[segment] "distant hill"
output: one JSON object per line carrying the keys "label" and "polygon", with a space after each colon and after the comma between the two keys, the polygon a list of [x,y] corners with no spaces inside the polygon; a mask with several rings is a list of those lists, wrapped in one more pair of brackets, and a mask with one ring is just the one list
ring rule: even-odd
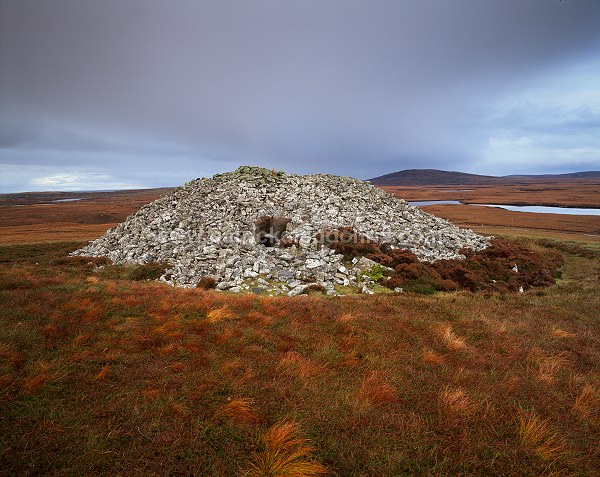
{"label": "distant hill", "polygon": [[574,179],[596,179],[600,178],[600,171],[582,171],[584,172],[579,172],[560,174],[553,174],[531,175],[514,175],[504,176],[500,179],[522,178],[543,179],[550,179],[554,180],[567,179],[567,180]]}
{"label": "distant hill", "polygon": [[600,179],[600,171],[591,171],[560,174],[526,175],[492,176],[472,174],[452,171],[445,171],[433,169],[408,169],[376,177],[368,180],[373,184],[380,186],[443,185],[487,185],[521,183],[529,183],[540,181],[596,179]]}

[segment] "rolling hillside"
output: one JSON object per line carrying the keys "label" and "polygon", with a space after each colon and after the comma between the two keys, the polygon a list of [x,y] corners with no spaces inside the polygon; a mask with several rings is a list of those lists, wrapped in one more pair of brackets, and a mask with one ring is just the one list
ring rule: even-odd
{"label": "rolling hillside", "polygon": [[431,169],[408,169],[376,177],[368,180],[373,184],[383,186],[440,185],[497,185],[523,183],[534,183],[537,181],[554,181],[590,179],[600,179],[600,171],[593,171],[579,172],[564,174],[524,175],[494,176],[481,175],[452,171],[446,171]]}

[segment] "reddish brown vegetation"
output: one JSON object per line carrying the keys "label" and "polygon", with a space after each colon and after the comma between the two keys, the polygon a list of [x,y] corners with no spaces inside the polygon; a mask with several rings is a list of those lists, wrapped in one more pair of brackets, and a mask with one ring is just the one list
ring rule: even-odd
{"label": "reddish brown vegetation", "polygon": [[366,378],[365,378],[361,384],[358,395],[361,400],[373,405],[382,405],[396,402],[398,399],[397,393],[394,387],[386,381],[386,376],[380,372],[374,371]]}
{"label": "reddish brown vegetation", "polygon": [[465,203],[523,205],[530,204],[552,206],[583,207],[600,207],[600,180],[595,179],[575,181],[541,182],[536,184],[494,185],[472,184],[445,186],[385,186],[381,188],[396,196],[413,201],[442,200],[459,200]]}
{"label": "reddish brown vegetation", "polygon": [[[84,244],[80,243],[0,246],[0,434],[0,467],[6,475],[237,475],[249,467],[248,456],[257,465],[280,448],[273,443],[294,441],[275,424],[296,419],[315,448],[307,460],[321,462],[336,475],[521,475],[595,475],[599,467],[600,399],[599,346],[598,239],[574,236],[582,247],[556,242],[540,243],[544,255],[555,249],[565,252],[564,281],[546,290],[515,295],[458,293],[418,296],[410,294],[349,297],[310,296],[274,298],[263,296],[222,294],[98,276],[88,261],[51,262]],[[0,243],[18,243],[94,239],[111,224],[95,224],[84,215],[119,211],[119,221],[140,207],[132,200],[116,197],[112,200],[2,209],[3,223],[0,227]],[[512,216],[527,216],[526,226],[556,229],[567,223],[560,218],[487,209],[474,216],[470,206],[439,206],[443,211],[461,209],[460,222],[510,225]],[[243,422],[244,405],[224,419],[217,412],[229,399],[251,399],[258,423]],[[588,220],[585,231],[598,230],[598,217],[571,218],[567,227]],[[366,381],[380,387],[370,398]],[[104,379],[93,379],[107,365]],[[24,218],[34,225],[17,225]]]}
{"label": "reddish brown vegetation", "polygon": [[112,279],[121,279],[138,281],[147,280],[154,280],[159,278],[166,270],[169,266],[169,264],[165,262],[152,262],[152,263],[141,265],[142,264],[120,265],[109,265],[97,271],[96,275],[100,277]]}
{"label": "reddish brown vegetation", "polygon": [[[465,203],[480,204],[542,205],[570,207],[600,207],[600,183],[596,180],[550,182],[546,183],[492,186],[478,185],[456,186],[382,187],[383,189],[397,197],[412,201],[443,200],[459,200]],[[502,226],[511,229],[529,229],[551,231],[564,231],[600,235],[600,222],[597,216],[589,216],[531,213],[513,212],[498,208],[468,206],[464,205],[433,205],[422,207],[427,211],[451,221],[459,225],[473,228],[478,227]]]}
{"label": "reddish brown vegetation", "polygon": [[[587,279],[597,262],[566,252],[565,281],[545,291],[514,295],[460,293],[419,296],[411,294],[334,297],[317,296],[277,297],[220,293],[198,289],[179,289],[155,282],[105,278],[81,261],[56,265],[54,259],[80,244],[0,247],[0,446],[11,452],[0,452],[0,466],[7,475],[61,474],[84,475],[237,475],[255,466],[283,453],[273,443],[290,434],[268,430],[277,423],[296,420],[316,447],[302,462],[321,463],[338,476],[367,475],[591,475],[598,466],[597,440],[599,417],[598,332],[599,282]],[[518,422],[519,410],[535,410],[535,417]]]}
{"label": "reddish brown vegetation", "polygon": [[197,284],[197,288],[199,288],[207,290],[216,288],[217,283],[215,279],[209,276],[203,276],[199,281]]}
{"label": "reddish brown vegetation", "polygon": [[307,294],[318,293],[324,294],[327,292],[326,288],[321,285],[317,284],[312,284],[308,286],[303,290],[303,294]]}
{"label": "reddish brown vegetation", "polygon": [[[434,263],[419,262],[415,254],[408,250],[391,248],[389,244],[372,241],[358,234],[348,227],[337,230],[322,231],[318,236],[321,243],[335,250],[347,259],[363,256],[395,271],[381,280],[381,284],[393,289],[401,287],[408,291],[427,293],[464,289],[472,291],[493,291],[497,292],[516,291],[521,287],[525,289],[548,286],[554,283],[554,279],[559,276],[559,269],[563,263],[563,257],[556,251],[547,251],[543,254],[518,244],[500,239],[493,239],[490,247],[477,253],[467,249],[460,251],[467,256],[465,260],[440,260]],[[515,265],[519,271],[512,271]]]}
{"label": "reddish brown vegetation", "polygon": [[215,413],[215,417],[225,417],[242,424],[255,424],[260,420],[253,406],[254,402],[251,398],[236,398],[231,400],[226,404],[219,407]]}
{"label": "reddish brown vegetation", "polygon": [[[442,279],[455,282],[459,287],[475,291],[481,290],[494,291],[513,291],[521,286],[525,289],[548,286],[554,284],[555,278],[560,276],[559,268],[563,265],[564,261],[562,255],[555,251],[547,251],[543,254],[518,244],[500,239],[493,239],[491,247],[479,252],[464,251],[466,259],[461,261],[453,260],[441,260],[431,265],[432,269],[436,271]],[[512,271],[515,265],[519,271]]]}
{"label": "reddish brown vegetation", "polygon": [[[39,242],[60,242],[72,240],[90,240],[98,237],[109,228],[121,222],[129,215],[135,212],[143,205],[156,199],[170,190],[168,188],[147,190],[83,193],[36,193],[0,195],[0,212],[2,219],[0,226],[0,244],[13,244]],[[85,200],[71,202],[53,203],[52,200],[79,196]]]}

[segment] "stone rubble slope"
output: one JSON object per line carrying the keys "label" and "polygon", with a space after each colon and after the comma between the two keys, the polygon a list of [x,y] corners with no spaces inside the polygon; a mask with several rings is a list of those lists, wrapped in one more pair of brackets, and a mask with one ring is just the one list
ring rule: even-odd
{"label": "stone rubble slope", "polygon": [[[361,272],[375,264],[369,260],[361,259],[348,263],[331,249],[321,246],[317,238],[319,232],[349,227],[369,239],[388,243],[396,247],[409,249],[422,261],[465,258],[458,252],[463,246],[478,251],[489,246],[488,239],[425,212],[363,181],[345,177],[321,174],[304,176],[271,171],[263,168],[243,166],[232,172],[194,180],[147,205],[85,247],[71,254],[82,256],[106,256],[116,264],[164,261],[172,265],[160,279],[176,286],[194,287],[203,276],[214,277],[220,290],[299,294],[311,283],[321,284],[333,295],[342,287],[356,284]],[[286,223],[284,237],[295,244],[285,248],[257,243],[256,224],[258,219],[266,216],[283,218]]]}

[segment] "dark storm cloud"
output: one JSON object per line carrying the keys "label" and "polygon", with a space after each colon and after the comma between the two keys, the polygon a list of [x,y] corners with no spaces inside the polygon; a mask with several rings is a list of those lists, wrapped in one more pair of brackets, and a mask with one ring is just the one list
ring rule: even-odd
{"label": "dark storm cloud", "polygon": [[[531,98],[532,108],[522,113],[503,104],[512,94],[536,90],[536,84],[596,57],[600,47],[600,2],[593,0],[415,1],[387,0],[310,0],[294,1],[268,0],[1,0],[0,106],[3,110],[0,165],[19,163],[32,171],[52,166],[57,174],[69,172],[100,174],[155,185],[159,176],[180,181],[248,162],[300,172],[332,172],[367,177],[408,167],[464,168],[477,163],[484,155],[491,168],[502,169],[502,157],[495,161],[489,145],[517,133],[510,118],[521,121],[524,127],[539,127],[549,134],[558,128],[562,135],[560,119],[549,124],[527,116],[551,107],[547,98]],[[556,106],[564,128],[577,128],[577,121],[585,122],[591,138],[597,131],[598,87],[569,105]],[[577,107],[583,111],[579,117],[568,116]],[[573,75],[571,88],[579,88],[579,79]],[[600,144],[590,139],[589,147],[600,149]],[[146,177],[153,170],[153,183]]]}

